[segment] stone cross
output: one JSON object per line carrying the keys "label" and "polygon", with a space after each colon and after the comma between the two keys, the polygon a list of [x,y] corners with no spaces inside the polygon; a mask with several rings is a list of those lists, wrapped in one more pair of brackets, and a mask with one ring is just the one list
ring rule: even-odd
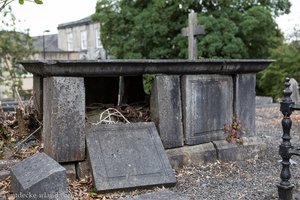
{"label": "stone cross", "polygon": [[188,19],[188,27],[182,29],[182,35],[184,36],[188,36],[188,56],[190,60],[194,60],[197,59],[197,42],[195,36],[197,35],[201,35],[205,34],[205,30],[204,26],[197,26],[197,13],[196,13],[192,10],[190,14],[189,12]]}

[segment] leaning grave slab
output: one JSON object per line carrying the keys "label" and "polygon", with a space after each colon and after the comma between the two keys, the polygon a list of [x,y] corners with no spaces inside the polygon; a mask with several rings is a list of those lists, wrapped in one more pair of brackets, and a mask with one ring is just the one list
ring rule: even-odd
{"label": "leaning grave slab", "polygon": [[[40,112],[43,116],[43,127],[51,127],[50,129],[44,128],[45,139],[49,141],[45,146],[45,152],[52,157],[60,162],[70,162],[85,159],[80,155],[85,155],[85,141],[81,131],[85,127],[74,128],[74,131],[70,131],[61,125],[60,121],[68,121],[68,127],[77,127],[77,125],[85,126],[83,114],[85,111],[86,103],[91,101],[91,99],[102,100],[97,96],[93,96],[93,91],[89,80],[93,79],[92,85],[102,84],[105,77],[113,77],[124,76],[129,80],[133,77],[139,77],[145,74],[161,74],[161,76],[179,75],[179,82],[177,78],[168,80],[176,84],[180,83],[180,92],[172,93],[173,99],[167,99],[158,94],[168,94],[171,87],[161,87],[161,91],[154,93],[152,98],[154,102],[168,101],[167,105],[174,103],[173,98],[178,100],[174,105],[165,109],[171,109],[175,108],[183,111],[182,116],[182,131],[178,131],[175,138],[172,134],[172,131],[163,132],[163,127],[177,127],[178,118],[173,118],[177,120],[167,120],[168,115],[157,115],[155,122],[162,139],[165,148],[171,148],[180,147],[186,145],[195,145],[215,140],[224,139],[220,133],[221,123],[231,123],[232,116],[236,116],[247,130],[246,137],[255,135],[254,127],[255,97],[255,81],[256,73],[267,67],[273,61],[269,60],[107,60],[69,61],[24,61],[22,64],[26,70],[34,74],[34,92]],[[57,106],[48,106],[47,99],[43,99],[43,93],[46,98],[48,90],[54,90],[52,98],[64,98],[58,95],[60,88],[67,88],[69,83],[68,78],[77,79],[76,87],[85,89],[72,90],[77,99],[67,102],[70,104],[64,109]],[[213,119],[216,113],[207,116],[207,112],[218,112],[214,104],[207,104],[204,102],[210,102],[212,98],[221,98],[215,101],[220,105],[224,102],[233,102],[228,107],[222,106],[222,121],[218,121]],[[214,83],[214,87],[218,89],[214,94],[209,93],[208,82],[213,79]],[[187,88],[189,84],[184,84],[184,79],[195,81],[195,87],[191,88]],[[222,82],[226,82],[226,90],[230,91],[230,95],[222,95]],[[216,121],[216,125],[210,129],[204,121],[213,123]],[[163,110],[160,104],[152,109],[153,112]],[[204,107],[206,104],[205,112],[199,112],[197,105]],[[192,76],[202,77],[206,76],[208,81],[204,81],[200,78],[193,79]],[[190,93],[195,94],[189,101],[188,96],[184,95]],[[81,116],[72,119],[73,113],[77,113]],[[200,130],[201,128],[197,122],[197,120],[207,130]],[[194,123],[188,125],[187,117]],[[104,94],[99,88],[97,95]],[[51,82],[59,83],[60,85],[55,84],[55,88]],[[77,102],[86,102],[78,106]],[[80,146],[76,152],[72,150]],[[62,109],[64,114],[60,114]],[[65,78],[66,81],[61,81]],[[126,94],[130,97],[129,93]]]}
{"label": "leaning grave slab", "polygon": [[150,122],[151,123],[137,123],[125,124],[103,125],[94,125],[87,129],[86,137],[87,141],[87,147],[93,178],[93,182],[97,192],[117,189],[133,188],[142,186],[163,185],[176,184],[176,178],[169,162],[158,134],[154,123]]}

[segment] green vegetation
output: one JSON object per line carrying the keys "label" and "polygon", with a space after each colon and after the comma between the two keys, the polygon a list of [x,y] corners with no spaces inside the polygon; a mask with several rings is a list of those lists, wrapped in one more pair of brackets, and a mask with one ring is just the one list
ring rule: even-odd
{"label": "green vegetation", "polygon": [[206,30],[206,34],[198,38],[200,42],[198,43],[199,57],[206,58],[266,58],[270,56],[270,50],[281,44],[283,39],[282,35],[278,29],[273,17],[285,13],[289,12],[290,4],[288,0],[276,1],[266,1],[262,0],[254,1],[238,1],[234,0],[228,1],[196,1],[190,0],[186,1],[174,0],[163,1],[161,0],[138,0],[134,1],[130,0],[102,0],[97,3],[96,12],[93,18],[101,23],[102,27],[101,31],[103,43],[109,54],[119,58],[187,58],[187,39],[181,35],[181,29],[187,26],[187,16],[191,9],[198,13],[202,13],[198,17],[201,24],[205,25]]}
{"label": "green vegetation", "polygon": [[[299,43],[284,44],[284,38],[275,21],[275,17],[284,14],[289,13],[291,4],[288,0],[275,1],[255,0],[230,0],[198,1],[188,0],[186,1],[174,0],[100,0],[97,4],[95,13],[93,19],[101,23],[101,34],[104,45],[110,55],[120,59],[160,59],[187,58],[187,39],[181,35],[181,29],[187,26],[187,16],[191,9],[198,13],[198,22],[205,26],[206,34],[198,37],[198,58],[218,58],[239,59],[243,58],[256,59],[276,59],[279,60],[257,76],[257,93],[260,95],[269,95],[278,98],[281,94],[283,80],[286,75],[293,77],[300,82],[300,76],[299,72],[300,64]],[[146,79],[147,88],[150,88],[149,84]]]}
{"label": "green vegetation", "polygon": [[[16,0],[0,0],[0,12],[1,12],[6,8],[8,7],[10,3],[14,2]],[[25,1],[37,3],[35,4],[43,4],[43,1],[41,0],[32,0],[34,1],[30,0],[18,0],[19,4],[24,4]]]}
{"label": "green vegetation", "polygon": [[[276,59],[276,62],[269,67],[265,70],[258,74],[257,89],[257,93],[274,97],[276,99],[282,96],[283,85],[285,77],[291,77],[295,78],[299,83],[300,79],[300,37],[294,37],[292,42],[283,44],[272,50],[270,58]],[[300,31],[296,31],[295,34],[299,33]]]}
{"label": "green vegetation", "polygon": [[16,30],[15,21],[15,17],[14,17],[10,8],[1,11],[0,13],[2,21],[2,27],[0,24],[0,85],[6,85],[9,89],[7,92],[9,96],[15,97],[15,91],[18,90],[22,95],[22,76],[27,72],[16,62],[21,60],[28,59],[34,52],[33,48],[32,41],[28,33],[20,32]]}

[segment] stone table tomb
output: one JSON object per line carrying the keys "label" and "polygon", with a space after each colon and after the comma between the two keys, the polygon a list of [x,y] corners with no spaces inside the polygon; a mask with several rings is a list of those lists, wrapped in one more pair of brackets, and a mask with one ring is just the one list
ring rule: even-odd
{"label": "stone table tomb", "polygon": [[[26,70],[34,74],[34,94],[36,98],[36,104],[43,122],[43,135],[45,143],[45,152],[59,162],[68,162],[84,160],[86,154],[85,149],[85,117],[86,105],[93,102],[102,103],[112,103],[116,104],[119,90],[123,91],[123,103],[139,101],[145,99],[142,82],[142,74],[159,74],[154,81],[151,97],[151,114],[165,149],[204,143],[224,138],[223,130],[224,124],[231,124],[234,115],[241,122],[246,131],[246,136],[255,136],[255,89],[256,73],[265,68],[273,61],[269,60],[90,60],[72,61],[27,61],[21,62]],[[121,75],[125,84],[123,89],[118,87]]]}

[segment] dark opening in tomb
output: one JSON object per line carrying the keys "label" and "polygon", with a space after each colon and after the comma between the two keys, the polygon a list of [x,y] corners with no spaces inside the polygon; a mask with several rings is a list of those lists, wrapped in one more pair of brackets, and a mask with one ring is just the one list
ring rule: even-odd
{"label": "dark opening in tomb", "polygon": [[[94,123],[99,123],[101,113],[110,108],[113,113],[114,109],[120,112],[128,121],[133,122],[144,122],[150,121],[149,99],[146,94],[144,90],[143,80],[143,76],[127,76],[121,77],[85,77],[84,82],[85,86],[86,102],[86,111],[89,122]],[[110,118],[110,116],[108,120],[119,120],[121,119]],[[106,117],[105,113],[103,118]]]}

